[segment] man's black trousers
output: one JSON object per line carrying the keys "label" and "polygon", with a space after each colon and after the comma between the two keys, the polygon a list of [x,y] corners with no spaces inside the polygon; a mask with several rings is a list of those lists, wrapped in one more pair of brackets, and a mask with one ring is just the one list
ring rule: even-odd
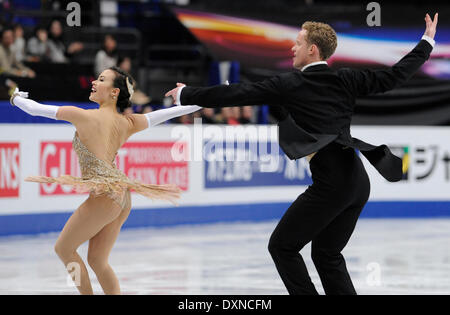
{"label": "man's black trousers", "polygon": [[356,294],[355,290],[347,270],[344,258],[341,253],[351,236],[359,216],[369,197],[370,191],[370,182],[362,162],[353,149],[335,143],[331,143],[317,152],[310,161],[313,184],[309,186],[305,192],[298,197],[285,213],[275,229],[269,241],[269,251],[289,294],[318,294],[310,278],[305,264],[299,252],[306,244],[312,241],[311,252],[312,259],[320,277],[324,290],[326,294]]}

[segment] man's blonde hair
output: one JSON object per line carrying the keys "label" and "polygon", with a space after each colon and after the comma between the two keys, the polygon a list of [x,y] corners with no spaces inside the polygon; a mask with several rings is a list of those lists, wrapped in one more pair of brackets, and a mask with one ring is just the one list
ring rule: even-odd
{"label": "man's blonde hair", "polygon": [[310,44],[315,44],[318,48],[321,59],[326,60],[335,52],[337,45],[337,37],[336,33],[333,28],[329,25],[324,23],[308,21],[302,24],[302,29],[307,31],[306,37],[306,41]]}

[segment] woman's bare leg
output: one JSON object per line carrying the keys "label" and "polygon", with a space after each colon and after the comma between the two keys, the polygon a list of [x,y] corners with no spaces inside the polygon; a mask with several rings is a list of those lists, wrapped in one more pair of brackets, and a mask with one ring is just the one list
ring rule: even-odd
{"label": "woman's bare leg", "polygon": [[99,282],[103,289],[105,294],[120,294],[120,287],[119,282],[113,270],[108,262],[109,255],[118,236],[121,228],[123,224],[127,219],[131,209],[131,205],[129,191],[126,195],[127,200],[126,205],[117,218],[112,222],[107,225],[89,241],[88,259],[88,263],[95,273]]}
{"label": "woman's bare leg", "polygon": [[69,270],[77,265],[80,275],[71,273],[75,278],[81,281],[76,284],[78,289],[81,294],[93,294],[93,292],[86,267],[81,258],[76,251],[79,246],[93,237],[107,225],[112,222],[120,215],[121,211],[120,207],[113,200],[106,196],[98,196],[96,197],[90,196],[72,215],[67,222],[59,236],[55,245],[55,251],[65,265]]}

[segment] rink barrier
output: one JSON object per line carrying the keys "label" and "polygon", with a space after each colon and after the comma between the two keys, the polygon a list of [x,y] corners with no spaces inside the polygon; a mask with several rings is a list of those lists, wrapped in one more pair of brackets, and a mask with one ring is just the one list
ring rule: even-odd
{"label": "rink barrier", "polygon": [[[216,205],[154,209],[142,209],[132,210],[122,229],[152,227],[165,227],[179,225],[193,225],[226,222],[257,222],[274,220],[274,227],[291,203],[265,203],[259,204]],[[435,202],[368,202],[362,212],[360,218],[364,219],[407,218],[413,219],[450,218],[450,202]],[[0,216],[0,236],[5,236],[19,234],[35,234],[61,231],[72,213],[43,213],[38,214],[12,215]]]}
{"label": "rink barrier", "polygon": [[[179,206],[175,207],[166,202],[151,200],[132,192],[133,210],[124,227],[167,226],[182,224],[197,224],[221,222],[278,220],[292,202],[312,184],[309,164],[304,158],[294,161],[289,160],[278,146],[276,126],[242,126],[238,127],[215,125],[207,131],[191,125],[167,125],[156,127],[132,136],[119,151],[116,161],[117,167],[128,176],[153,184],[176,184],[183,190]],[[55,176],[61,174],[80,176],[78,161],[72,145],[75,128],[69,124],[0,124],[0,235],[43,233],[60,230],[71,213],[86,199],[87,195],[79,195],[69,186],[25,182],[24,177],[32,175]],[[404,178],[398,183],[388,183],[365,158],[360,156],[370,178],[371,188],[370,199],[362,214],[362,218],[421,218],[450,217],[450,127],[410,127],[380,126],[362,127],[351,127],[353,136],[375,144],[387,144],[395,154],[404,160]],[[252,157],[249,161],[228,160],[229,152]],[[252,129],[267,138],[245,139]],[[191,157],[184,160],[175,160],[172,150],[175,146],[181,157]],[[216,155],[217,160],[202,157],[201,153],[208,152]],[[208,138],[209,134],[223,133],[223,138]],[[196,158],[196,148],[200,148],[200,159]]]}

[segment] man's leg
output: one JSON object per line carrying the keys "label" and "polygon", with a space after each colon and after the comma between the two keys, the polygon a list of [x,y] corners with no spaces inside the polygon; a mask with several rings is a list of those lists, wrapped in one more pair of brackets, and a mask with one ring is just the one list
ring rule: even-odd
{"label": "man's leg", "polygon": [[319,274],[325,293],[334,295],[343,294],[356,294],[355,290],[347,270],[345,260],[341,252],[347,244],[353,232],[360,214],[369,197],[370,191],[370,183],[367,175],[359,159],[356,159],[356,169],[360,169],[360,174],[354,185],[347,186],[353,193],[355,197],[355,201],[341,213],[312,240],[312,248],[311,255],[316,268]]}
{"label": "man's leg", "polygon": [[345,260],[341,252],[344,248],[349,240],[354,229],[358,218],[363,206],[352,206],[347,209],[341,214],[313,239],[312,246],[311,256],[321,280],[324,290],[327,295],[338,295],[340,294],[355,295],[356,293],[350,277],[347,270]]}
{"label": "man's leg", "polygon": [[278,271],[290,295],[307,294],[318,294],[310,278],[305,264],[299,252],[304,246],[308,243],[322,230],[345,208],[344,199],[336,198],[330,198],[330,193],[327,188],[320,185],[313,184],[302,194],[298,197],[285,213],[275,229],[270,239],[268,248]]}

